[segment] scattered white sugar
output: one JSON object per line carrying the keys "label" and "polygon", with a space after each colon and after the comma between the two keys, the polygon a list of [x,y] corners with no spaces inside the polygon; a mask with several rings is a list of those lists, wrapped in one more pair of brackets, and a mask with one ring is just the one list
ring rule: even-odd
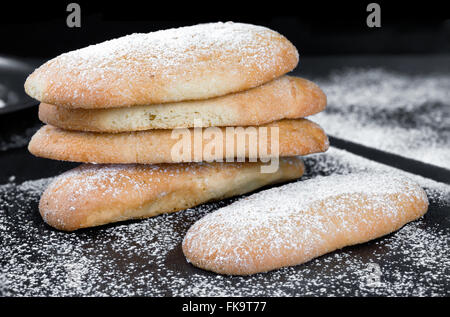
{"label": "scattered white sugar", "polygon": [[19,101],[19,97],[18,96],[15,92],[10,90],[5,86],[0,83],[0,108],[2,108],[6,106],[8,104],[14,104],[18,102]]}
{"label": "scattered white sugar", "polygon": [[331,135],[414,159],[450,169],[450,75],[435,74],[415,76],[392,72],[381,69],[371,69],[348,69],[331,74],[328,78],[315,80],[328,96],[328,106],[325,111],[314,116],[314,120],[318,123]]}
{"label": "scattered white sugar", "polygon": [[364,158],[346,151],[332,147],[324,154],[316,154],[309,156],[309,159],[305,162],[307,166],[307,175],[303,178],[308,178],[308,174],[316,175],[318,174],[322,175],[343,174],[354,173],[358,172],[371,171],[382,173],[391,173],[394,175],[410,178],[424,188],[431,202],[442,205],[450,204],[450,185],[417,175],[373,161]]}
{"label": "scattered white sugar", "polygon": [[42,194],[43,190],[52,182],[54,178],[50,177],[51,178],[46,178],[35,180],[30,181],[26,181],[17,186],[17,189],[20,191],[35,195],[39,195]]}
{"label": "scattered white sugar", "polygon": [[0,108],[2,108],[6,106],[6,99],[5,99],[7,96],[7,90],[5,86],[1,84],[0,85]]}
{"label": "scattered white sugar", "polygon": [[22,131],[13,131],[11,134],[9,131],[5,133],[0,135],[0,151],[4,151],[12,149],[27,146],[32,136],[39,128],[42,124],[36,124],[31,127],[25,129]]}
{"label": "scattered white sugar", "polygon": [[[228,204],[230,200],[210,204],[168,215],[164,215],[140,221],[126,223],[69,233],[55,231],[44,224],[37,210],[39,196],[51,179],[27,182],[20,185],[10,183],[0,186],[0,294],[4,296],[14,295],[27,296],[140,296],[298,296],[393,295],[402,296],[449,295],[449,273],[450,262],[449,241],[450,233],[448,204],[433,210],[419,220],[407,225],[396,233],[366,244],[343,249],[326,255],[302,265],[247,277],[221,276],[194,268],[186,263],[181,250],[181,241],[190,226],[205,215]],[[367,165],[367,170],[380,165],[346,152],[331,148],[325,155],[315,155],[304,159],[309,171],[305,179],[321,175],[356,173]],[[436,196],[450,193],[450,186],[429,181],[417,180],[424,186],[436,189]],[[374,265],[379,267],[381,274],[373,276],[371,269]],[[380,280],[379,287],[368,282],[378,276]],[[388,171],[398,171],[382,165]]]}

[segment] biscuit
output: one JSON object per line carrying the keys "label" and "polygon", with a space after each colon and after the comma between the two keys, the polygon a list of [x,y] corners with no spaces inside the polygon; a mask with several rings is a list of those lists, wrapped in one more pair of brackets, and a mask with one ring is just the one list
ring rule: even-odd
{"label": "biscuit", "polygon": [[111,133],[155,129],[190,128],[197,122],[196,127],[223,126],[240,126],[259,125],[280,119],[305,117],[322,111],[326,105],[326,96],[317,85],[305,79],[288,76],[284,76],[261,86],[245,91],[214,98],[203,100],[119,108],[101,109],[71,109],[42,103],[39,108],[39,118],[45,123],[65,129],[82,131],[105,132]]}
{"label": "biscuit", "polygon": [[133,34],[63,54],[47,62],[32,73],[26,80],[25,91],[32,97],[44,103],[74,108],[104,108],[156,104],[189,100],[206,99],[253,88],[283,75],[296,67],[299,57],[296,49],[283,35],[264,27],[248,24],[227,22],[205,24],[159,31],[146,34]]}
{"label": "biscuit", "polygon": [[301,159],[295,157],[280,159],[280,167],[277,172],[269,174],[260,173],[260,169],[263,164],[259,162],[251,163],[194,163],[147,165],[83,165],[59,176],[52,182],[42,195],[39,205],[39,210],[45,222],[57,229],[68,231],[131,219],[145,218],[189,208],[211,200],[217,200],[249,192],[266,185],[290,180],[301,177],[304,171],[304,166]]}
{"label": "biscuit", "polygon": [[426,213],[428,206],[428,199],[423,189],[408,179],[389,174],[371,173],[359,173],[342,176],[320,177],[312,180],[302,181],[257,193],[207,215],[192,226],[185,236],[182,246],[186,259],[195,266],[221,274],[245,275],[268,271],[283,267],[301,264],[324,254],[347,246],[366,242],[397,230],[407,223],[420,217]]}
{"label": "biscuit", "polygon": [[[110,134],[104,133],[69,131],[47,125],[38,130],[31,140],[28,147],[29,151],[36,156],[58,160],[89,163],[117,163],[121,164],[132,163],[148,164],[209,161],[232,160],[236,158],[267,158],[276,157],[276,141],[278,141],[279,156],[285,156],[304,155],[326,151],[329,145],[328,138],[322,129],[316,124],[306,119],[278,121],[257,127],[238,128],[230,127],[219,127],[191,129],[155,130]],[[242,151],[238,153],[238,144],[242,144]],[[276,131],[279,131],[276,139]],[[187,142],[183,142],[184,137]]]}

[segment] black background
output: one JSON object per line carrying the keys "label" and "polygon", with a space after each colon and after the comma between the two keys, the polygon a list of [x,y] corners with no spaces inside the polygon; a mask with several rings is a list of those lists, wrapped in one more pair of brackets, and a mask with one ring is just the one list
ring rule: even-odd
{"label": "black background", "polygon": [[[79,1],[37,1],[32,2],[12,1],[2,1],[0,24],[0,54],[21,57],[49,58],[64,52],[135,32],[146,32],[173,27],[189,25],[202,22],[231,21],[247,22],[267,26],[282,33],[298,47],[301,55],[372,54],[405,54],[450,53],[450,15],[443,1],[256,1],[160,1]],[[67,16],[66,7],[69,2],[76,2],[81,5],[82,19],[81,28],[67,28],[65,21]],[[366,26],[367,6],[371,2],[378,2],[381,6],[381,28],[370,28]]]}

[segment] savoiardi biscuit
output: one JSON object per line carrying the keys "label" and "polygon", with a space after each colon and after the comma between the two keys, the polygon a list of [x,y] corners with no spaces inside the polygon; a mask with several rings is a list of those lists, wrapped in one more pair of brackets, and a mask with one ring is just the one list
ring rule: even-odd
{"label": "savoiardi biscuit", "polygon": [[28,147],[29,151],[36,156],[58,160],[89,163],[117,163],[121,164],[132,163],[146,164],[211,161],[232,161],[236,158],[258,158],[262,159],[287,156],[304,155],[326,151],[329,145],[328,138],[320,126],[306,119],[300,119],[290,120],[286,119],[255,127],[216,127],[167,130],[160,129],[135,132],[111,133],[105,133],[70,131],[47,125],[38,130],[31,140]]}
{"label": "savoiardi biscuit", "polygon": [[26,80],[25,91],[32,97],[44,103],[73,108],[102,108],[135,106],[211,98],[252,88],[282,76],[296,67],[299,57],[297,50],[285,37],[274,31],[264,27],[248,24],[228,22],[224,23],[219,22],[165,30],[143,34],[133,34],[63,54],[47,62],[33,72]]}
{"label": "savoiardi biscuit", "polygon": [[283,267],[297,265],[340,248],[369,241],[397,230],[407,223],[420,217],[426,213],[428,206],[427,195],[421,187],[408,179],[390,174],[376,173],[359,173],[340,176],[319,177],[311,180],[301,181],[279,187],[266,190],[242,199],[205,216],[193,225],[186,234],[182,247],[187,260],[195,266],[221,274],[245,275],[268,271]]}
{"label": "savoiardi biscuit", "polygon": [[304,171],[303,161],[297,157],[279,159],[279,169],[274,173],[262,173],[261,168],[264,164],[260,162],[226,163],[191,163],[148,165],[98,165],[84,164],[55,178],[42,195],[39,205],[39,209],[44,221],[54,228],[68,231],[126,220],[150,217],[165,213],[181,210],[212,200],[218,200],[252,191],[266,185],[291,180],[301,177]]}
{"label": "savoiardi biscuit", "polygon": [[282,119],[289,119],[305,117],[323,111],[326,105],[326,96],[318,86],[305,79],[289,76],[284,76],[263,85],[244,91],[219,97],[202,100],[128,107],[103,109],[78,109],[62,107],[43,103],[39,106],[39,118],[45,123],[65,129],[82,131],[105,132],[111,133],[155,129],[164,129],[218,126],[242,126],[259,125]]}

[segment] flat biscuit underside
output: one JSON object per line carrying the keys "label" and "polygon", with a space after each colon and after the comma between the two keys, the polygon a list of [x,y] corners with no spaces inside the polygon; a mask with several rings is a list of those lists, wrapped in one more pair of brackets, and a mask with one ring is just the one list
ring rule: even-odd
{"label": "flat biscuit underside", "polygon": [[[29,144],[29,151],[36,156],[59,160],[89,163],[134,163],[147,164],[226,160],[236,158],[265,158],[302,155],[326,151],[329,145],[327,137],[323,130],[316,124],[306,119],[283,120],[257,127],[251,127],[236,129],[230,134],[230,128],[218,127],[211,128],[213,133],[218,133],[218,137],[206,138],[208,127],[202,130],[203,136],[200,141],[196,141],[196,132],[192,129],[164,130],[152,130],[136,132],[109,134],[105,133],[67,131],[48,125],[41,128],[32,138]],[[240,147],[240,152],[238,152],[239,139],[243,141],[244,147]],[[278,143],[278,156],[276,152]],[[265,135],[262,131],[268,131]]]}
{"label": "flat biscuit underside", "polygon": [[42,122],[65,129],[80,131],[107,132],[112,133],[153,129],[165,129],[218,126],[244,126],[259,125],[278,120],[298,118],[309,116],[324,110],[326,103],[326,96],[318,86],[305,79],[289,76],[283,76],[264,85],[242,92],[205,100],[129,107],[123,108],[95,109],[74,109],[42,103],[39,108],[39,116]]}
{"label": "flat biscuit underside", "polygon": [[83,165],[56,178],[45,191],[40,201],[39,208],[43,219],[50,225],[58,229],[68,231],[126,220],[150,217],[165,213],[181,210],[212,200],[217,200],[249,192],[269,184],[300,178],[304,171],[304,165],[300,158],[281,158],[279,168],[275,173],[263,174],[260,169],[263,163],[193,163],[150,165]]}

